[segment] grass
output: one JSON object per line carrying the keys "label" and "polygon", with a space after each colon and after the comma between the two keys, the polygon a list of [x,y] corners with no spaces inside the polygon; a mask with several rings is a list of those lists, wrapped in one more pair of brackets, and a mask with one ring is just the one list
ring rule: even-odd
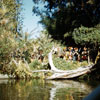
{"label": "grass", "polygon": [[53,56],[53,62],[56,68],[63,70],[70,70],[77,69],[79,67],[83,66],[87,66],[88,65],[87,61],[81,61],[83,62],[75,61],[71,61],[65,60],[61,58]]}

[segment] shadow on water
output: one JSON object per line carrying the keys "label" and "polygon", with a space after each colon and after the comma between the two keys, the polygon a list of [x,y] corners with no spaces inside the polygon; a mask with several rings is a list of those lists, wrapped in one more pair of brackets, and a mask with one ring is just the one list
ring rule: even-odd
{"label": "shadow on water", "polygon": [[0,100],[82,100],[82,98],[83,98],[89,94],[96,86],[98,86],[99,83],[98,82],[94,84],[90,85],[91,81],[88,85],[88,83],[80,82],[69,80],[53,81],[42,80],[38,79],[39,80],[33,79],[35,80],[0,80]]}

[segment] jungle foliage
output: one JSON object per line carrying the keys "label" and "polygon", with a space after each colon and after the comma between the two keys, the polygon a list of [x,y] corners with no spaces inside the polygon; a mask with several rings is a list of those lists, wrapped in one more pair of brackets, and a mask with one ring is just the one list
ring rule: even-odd
{"label": "jungle foliage", "polygon": [[0,60],[2,63],[0,65],[3,66],[2,64],[8,63],[10,59],[8,58],[10,58],[13,51],[17,48],[17,44],[15,40],[15,34],[16,36],[18,32],[17,31],[18,21],[17,17],[20,15],[18,15],[19,11],[19,3],[18,3],[14,0],[1,0],[0,3]]}
{"label": "jungle foliage", "polygon": [[[89,47],[89,43],[95,45],[94,40],[95,39],[92,39],[82,40],[86,37],[90,38],[92,37],[96,37],[96,35],[94,34],[96,31],[94,32],[94,28],[95,26],[95,30],[98,30],[97,35],[100,36],[100,32],[98,27],[96,27],[97,25],[100,26],[99,24],[100,22],[100,4],[99,0],[65,0],[33,0],[34,4],[35,3],[33,7],[33,12],[41,17],[41,21],[40,22],[47,30],[49,34],[51,34],[52,37],[57,40],[61,40],[67,44],[68,46],[68,44],[73,45],[71,44],[83,45],[83,41],[86,46],[88,41],[88,45]],[[77,38],[75,34],[75,33],[77,29],[79,30],[79,34]],[[86,29],[91,30],[92,34],[90,36],[90,32],[86,31],[88,30]],[[41,1],[44,6],[42,7],[40,7],[41,3]],[[83,29],[85,32],[85,35],[83,31]],[[80,36],[81,34],[81,38]],[[83,28],[82,27],[83,25]],[[97,41],[98,43],[98,40]]]}
{"label": "jungle foliage", "polygon": [[[14,66],[13,68],[13,64],[12,60],[13,58],[14,52],[16,52],[19,47],[19,45],[20,43],[15,40],[18,40],[18,37],[20,37],[19,32],[20,27],[21,29],[20,18],[19,14],[20,16],[21,6],[21,2],[18,0],[0,0],[0,72],[6,74],[11,75],[12,73],[13,75],[16,69],[16,73],[17,71],[17,67]],[[11,63],[12,62],[12,65]]]}
{"label": "jungle foliage", "polygon": [[78,28],[75,28],[72,34],[72,38],[74,39],[76,44],[86,45],[92,47],[92,50],[94,47],[94,49],[99,47],[100,45],[100,27],[99,29],[100,25],[97,25],[97,26],[90,28],[82,26]]}
{"label": "jungle foliage", "polygon": [[[25,33],[25,37],[23,39],[21,36],[20,31],[22,26],[22,21],[20,17],[21,8],[21,4],[22,4],[20,0],[1,0],[0,5],[0,73],[7,74],[14,77],[15,78],[27,78],[34,77],[36,73],[32,73],[31,71],[37,69],[49,69],[48,60],[48,54],[53,46],[62,48],[64,47],[63,42],[68,43],[66,42],[79,45],[85,45],[97,47],[100,45],[100,33],[99,24],[100,18],[99,20],[100,15],[99,10],[100,12],[99,5],[100,7],[98,0],[90,0],[86,1],[84,0],[79,2],[76,0],[52,0],[54,1],[49,0],[33,0],[35,4],[34,7],[33,12],[41,16],[41,21],[40,21],[44,26],[46,30],[43,31],[40,37],[36,39],[28,40],[28,33]],[[54,62],[60,70],[59,65],[61,64],[62,66],[68,66],[68,70],[73,68],[70,68],[71,64],[67,63],[63,60],[55,57]],[[40,1],[44,4],[44,8],[40,11],[38,7]],[[72,64],[75,65],[75,64],[76,63]],[[81,66],[82,65],[78,64],[79,65]],[[58,41],[55,40],[60,40]],[[61,68],[64,69],[63,67]]]}

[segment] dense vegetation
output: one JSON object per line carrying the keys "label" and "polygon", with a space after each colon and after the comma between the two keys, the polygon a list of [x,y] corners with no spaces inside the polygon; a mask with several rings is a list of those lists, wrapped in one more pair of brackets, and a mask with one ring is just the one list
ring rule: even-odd
{"label": "dense vegetation", "polygon": [[[38,76],[37,73],[32,73],[32,70],[43,69],[49,69],[48,58],[48,54],[51,50],[52,46],[59,47],[63,50],[64,49],[66,43],[67,46],[71,45],[72,46],[76,46],[81,47],[86,46],[93,51],[96,51],[96,55],[100,53],[99,52],[98,50],[100,45],[100,28],[99,30],[100,23],[99,25],[100,19],[99,20],[100,15],[100,11],[99,7],[100,5],[98,1],[99,0],[91,0],[85,1],[87,0],[82,0],[79,2],[76,0],[52,0],[54,1],[48,0],[33,0],[34,3],[33,12],[41,17],[41,21],[39,22],[44,25],[45,29],[42,33],[40,37],[36,39],[28,40],[28,33],[22,33],[26,35],[24,36],[26,37],[22,38],[21,34],[22,23],[22,19],[20,16],[21,10],[22,10],[21,6],[22,4],[20,0],[1,0],[0,5],[0,73],[7,74],[16,78],[24,78],[37,77],[41,76],[41,72]],[[54,63],[58,69],[74,69],[81,66],[87,65],[89,63],[85,62],[81,63],[77,62],[67,62],[64,60],[58,57],[54,57]],[[40,11],[37,7],[39,6],[39,2],[43,4],[43,10]]]}
{"label": "dense vegetation", "polygon": [[[93,60],[92,61],[96,63],[98,62],[99,64],[100,52],[100,18],[99,20],[100,14],[100,4],[99,0],[79,0],[52,0],[54,1],[48,0],[33,0],[34,4],[33,9],[33,13],[41,17],[40,23],[44,26],[47,31],[47,34],[51,35],[52,38],[59,41],[59,40],[67,46],[73,46],[82,47],[86,46],[90,52],[90,56],[91,56]],[[42,8],[39,6],[41,3],[42,1],[43,6]],[[96,75],[98,76],[97,73]],[[98,73],[100,73],[99,71]]]}
{"label": "dense vegetation", "polygon": [[[15,77],[20,77],[17,73],[21,72],[18,69],[20,68],[14,64],[13,61],[16,51],[18,52],[18,50],[20,47],[20,42],[19,43],[18,40],[20,41],[20,38],[21,38],[20,35],[21,23],[20,16],[21,6],[21,2],[18,0],[1,0],[0,3],[0,72],[5,74],[12,75]],[[22,72],[24,69],[25,68],[22,68]]]}
{"label": "dense vegetation", "polygon": [[11,59],[10,60],[13,51],[16,50],[16,49],[18,45],[16,41],[15,42],[15,37],[17,34],[17,29],[18,21],[17,19],[18,15],[18,11],[17,13],[19,6],[18,8],[19,4],[14,0],[1,0],[0,5],[0,67],[1,69],[8,64]]}
{"label": "dense vegetation", "polygon": [[[100,18],[100,4],[99,0],[83,0],[77,1],[79,0],[46,0],[33,0],[33,1],[35,4],[33,8],[33,13],[36,14],[41,17],[41,19],[40,24],[41,22],[51,36],[55,39],[58,40],[60,40],[68,45],[81,45],[94,46],[96,44],[96,46],[100,44],[97,44],[100,43],[100,32],[99,28]],[[95,41],[95,38],[92,37],[96,37],[97,35],[98,37],[97,43],[93,42]],[[43,3],[43,7],[42,8],[39,6],[41,3],[41,2]],[[87,38],[85,38],[85,37],[89,37]],[[91,35],[89,34],[92,33]],[[96,36],[95,34],[96,32]],[[91,39],[92,38],[94,39]]]}

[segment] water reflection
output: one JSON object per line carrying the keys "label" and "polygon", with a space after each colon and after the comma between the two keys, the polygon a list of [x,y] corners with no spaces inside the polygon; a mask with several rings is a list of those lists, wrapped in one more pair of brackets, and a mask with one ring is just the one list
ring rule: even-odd
{"label": "water reflection", "polygon": [[82,100],[82,98],[90,93],[93,89],[93,87],[92,86],[85,83],[78,82],[69,80],[59,81],[53,81],[37,80],[26,80],[28,81],[24,80],[0,80],[0,100]]}
{"label": "water reflection", "polygon": [[86,84],[84,83],[74,81],[70,80],[65,80],[67,81],[54,81],[50,82],[53,84],[53,87],[50,92],[50,100],[55,100],[57,97],[58,99],[57,100],[82,100],[83,96],[84,97],[92,91],[92,88]]}

